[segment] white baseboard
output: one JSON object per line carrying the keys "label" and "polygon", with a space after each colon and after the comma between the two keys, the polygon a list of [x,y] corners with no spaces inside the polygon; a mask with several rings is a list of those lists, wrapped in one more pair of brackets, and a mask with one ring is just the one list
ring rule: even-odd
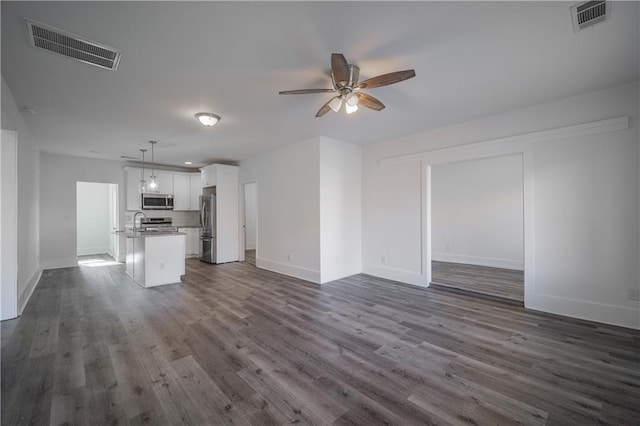
{"label": "white baseboard", "polygon": [[55,269],[73,267],[78,266],[77,257],[71,257],[73,258],[68,258],[48,260],[42,260],[42,270]]}
{"label": "white baseboard", "polygon": [[322,284],[337,280],[354,275],[362,273],[362,264],[347,264],[345,265],[340,265],[339,270],[335,270],[330,273],[321,272],[321,284]]}
{"label": "white baseboard", "polygon": [[525,308],[571,317],[635,329],[640,329],[640,304],[634,308],[563,298],[535,293],[529,297],[525,297]]}
{"label": "white baseboard", "polygon": [[286,275],[301,279],[315,283],[320,283],[320,273],[319,271],[297,266],[269,260],[262,258],[256,258],[256,267]]}
{"label": "white baseboard", "polygon": [[92,255],[110,253],[110,247],[86,247],[82,248],[78,248],[77,251],[78,256],[88,255]]}
{"label": "white baseboard", "polygon": [[22,313],[33,293],[42,275],[42,269],[37,269],[31,278],[28,282],[27,285],[18,298],[18,315],[22,315]]}
{"label": "white baseboard", "polygon": [[436,261],[459,263],[491,267],[515,270],[524,271],[524,260],[508,259],[494,258],[475,256],[463,255],[448,253],[432,253],[432,259]]}
{"label": "white baseboard", "polygon": [[252,243],[247,243],[245,247],[245,250],[255,250],[256,248],[256,243],[254,242]]}
{"label": "white baseboard", "polygon": [[429,287],[426,276],[416,272],[399,269],[383,266],[371,264],[363,264],[362,272],[366,274],[378,277],[409,284],[422,287]]}

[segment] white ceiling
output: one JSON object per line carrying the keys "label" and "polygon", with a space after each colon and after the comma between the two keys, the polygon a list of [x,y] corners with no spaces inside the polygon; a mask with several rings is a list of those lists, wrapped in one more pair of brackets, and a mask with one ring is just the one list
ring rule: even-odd
{"label": "white ceiling", "polygon": [[[611,19],[574,35],[568,7],[576,2],[279,2],[1,2],[2,74],[20,107],[35,108],[36,114],[22,113],[42,151],[119,160],[120,155],[137,156],[148,140],[157,140],[156,162],[180,166],[190,159],[196,166],[218,161],[241,160],[278,147],[320,135],[360,144],[375,142],[639,79],[639,2],[613,3]],[[330,54],[343,53],[349,62],[360,66],[362,79],[396,70],[415,69],[417,77],[397,84],[368,91],[388,106],[381,112],[363,109],[352,115],[330,112],[320,119],[313,116],[331,94],[278,96],[278,90],[329,87]],[[23,18],[30,18],[125,51],[117,72],[104,70],[29,46]],[[193,116],[202,110],[222,115],[221,123],[206,129]]]}

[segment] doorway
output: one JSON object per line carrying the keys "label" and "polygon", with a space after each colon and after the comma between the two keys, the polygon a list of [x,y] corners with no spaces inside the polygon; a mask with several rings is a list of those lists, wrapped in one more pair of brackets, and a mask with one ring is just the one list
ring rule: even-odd
{"label": "doorway", "polygon": [[524,199],[522,155],[517,154],[487,158],[431,165],[431,285],[439,288],[474,294],[520,305],[524,304]]}
{"label": "doorway", "polygon": [[245,262],[256,265],[257,239],[257,182],[252,182],[244,184],[244,236],[245,258]]}
{"label": "doorway", "polygon": [[77,182],[76,194],[77,206],[77,248],[78,264],[88,266],[94,266],[98,264],[111,264],[119,258],[120,250],[119,237],[112,232],[119,229],[119,220],[118,185],[109,183]]}

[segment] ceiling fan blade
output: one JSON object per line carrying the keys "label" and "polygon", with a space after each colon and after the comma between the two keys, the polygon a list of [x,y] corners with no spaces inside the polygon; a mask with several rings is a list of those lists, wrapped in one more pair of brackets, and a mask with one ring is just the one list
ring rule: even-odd
{"label": "ceiling fan blade", "polygon": [[356,87],[364,89],[374,88],[389,85],[405,80],[415,77],[415,70],[405,70],[403,71],[399,71],[373,77],[362,82]]}
{"label": "ceiling fan blade", "polygon": [[315,117],[321,117],[327,113],[331,108],[330,104],[334,99],[339,98],[340,98],[340,96],[336,96],[332,98],[323,105],[317,113]]}
{"label": "ceiling fan blade", "polygon": [[280,95],[301,94],[307,94],[324,93],[328,93],[336,91],[333,89],[300,89],[298,90],[280,91],[279,93]]}
{"label": "ceiling fan blade", "polygon": [[365,93],[358,93],[358,105],[360,105],[374,110],[379,111],[385,108],[385,105],[376,98]]}
{"label": "ceiling fan blade", "polygon": [[350,75],[349,66],[345,58],[342,54],[334,53],[331,56],[331,67],[335,82],[340,86],[347,84],[349,80]]}

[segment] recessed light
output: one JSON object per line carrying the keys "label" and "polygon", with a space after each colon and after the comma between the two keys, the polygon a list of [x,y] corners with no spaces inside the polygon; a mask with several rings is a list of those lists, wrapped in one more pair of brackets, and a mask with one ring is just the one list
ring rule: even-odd
{"label": "recessed light", "polygon": [[206,126],[213,126],[220,120],[220,116],[210,113],[201,112],[196,114],[195,115],[195,116],[201,123],[202,124]]}
{"label": "recessed light", "polygon": [[187,165],[191,165],[193,163],[190,161],[185,161],[186,166]]}

